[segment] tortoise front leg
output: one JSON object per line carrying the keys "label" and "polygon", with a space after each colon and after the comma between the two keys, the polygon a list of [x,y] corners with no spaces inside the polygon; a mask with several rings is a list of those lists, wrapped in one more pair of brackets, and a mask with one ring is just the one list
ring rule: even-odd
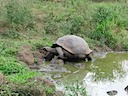
{"label": "tortoise front leg", "polygon": [[54,56],[54,54],[50,52],[49,52],[46,57],[45,56],[46,61],[51,61]]}
{"label": "tortoise front leg", "polygon": [[92,60],[92,58],[91,54],[87,54],[89,55],[86,55],[87,60],[90,61]]}
{"label": "tortoise front leg", "polygon": [[62,59],[65,59],[63,49],[60,47],[56,47],[56,50],[58,54],[58,57]]}

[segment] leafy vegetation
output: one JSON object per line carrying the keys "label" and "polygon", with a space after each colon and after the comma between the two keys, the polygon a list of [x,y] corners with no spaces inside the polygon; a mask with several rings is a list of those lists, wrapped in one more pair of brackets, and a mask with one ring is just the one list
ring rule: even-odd
{"label": "leafy vegetation", "polygon": [[55,87],[54,86],[48,87],[48,86],[43,84],[42,82],[38,81],[28,81],[30,82],[19,84],[21,83],[14,83],[16,82],[10,83],[11,82],[3,83],[0,87],[0,95],[3,96],[37,96],[35,95],[42,96],[48,96],[49,93],[49,95],[53,95],[53,94],[55,90]]}
{"label": "leafy vegetation", "polygon": [[[79,80],[74,80],[70,81],[70,83],[65,84],[65,96],[80,96],[78,95],[82,96],[86,96],[86,90],[84,86],[79,82],[77,81]],[[71,82],[72,82],[72,83],[71,84]]]}

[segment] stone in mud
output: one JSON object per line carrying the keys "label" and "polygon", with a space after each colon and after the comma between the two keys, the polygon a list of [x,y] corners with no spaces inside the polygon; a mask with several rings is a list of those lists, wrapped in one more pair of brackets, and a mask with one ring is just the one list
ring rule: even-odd
{"label": "stone in mud", "polygon": [[81,63],[75,63],[74,66],[78,68],[85,68],[85,64]]}
{"label": "stone in mud", "polygon": [[50,64],[54,64],[52,65],[56,64],[60,65],[64,65],[64,61],[61,59],[59,59],[55,57],[55,58],[52,59],[50,63]]}
{"label": "stone in mud", "polygon": [[127,93],[128,91],[128,87],[127,85],[124,89]]}
{"label": "stone in mud", "polygon": [[32,53],[32,47],[28,45],[23,45],[25,46],[22,46],[20,51],[18,52],[17,57],[19,60],[29,65],[33,65],[34,63],[34,57]]}
{"label": "stone in mud", "polygon": [[76,71],[74,71],[73,74],[76,74],[80,71],[78,70]]}
{"label": "stone in mud", "polygon": [[39,70],[40,68],[40,66],[39,66],[35,64],[36,65],[29,65],[29,68],[35,70]]}
{"label": "stone in mud", "polygon": [[57,64],[50,64],[46,66],[39,69],[41,70],[38,71],[43,72],[64,72],[69,73],[69,71],[65,68],[64,67]]}
{"label": "stone in mud", "polygon": [[55,79],[63,77],[59,74],[57,74],[53,75],[54,80]]}
{"label": "stone in mud", "polygon": [[107,91],[107,94],[110,96],[118,95],[116,94],[119,93],[115,90],[110,90],[112,91]]}
{"label": "stone in mud", "polygon": [[55,83],[58,85],[62,85],[62,80],[61,79],[57,79],[56,81],[55,79]]}

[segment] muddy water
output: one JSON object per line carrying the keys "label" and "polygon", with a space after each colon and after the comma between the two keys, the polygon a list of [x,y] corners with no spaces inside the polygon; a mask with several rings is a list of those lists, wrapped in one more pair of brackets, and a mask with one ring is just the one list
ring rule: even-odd
{"label": "muddy water", "polygon": [[[78,80],[83,82],[83,86],[85,87],[87,92],[87,96],[110,96],[106,93],[107,91],[116,90],[118,92],[116,96],[128,96],[128,95],[124,89],[128,84],[128,53],[109,53],[104,56],[99,57],[95,58],[92,62],[84,62],[85,64],[85,68],[77,68],[68,64],[64,66],[67,68],[71,71],[71,73],[65,74],[63,74],[62,79],[63,81],[67,80],[78,79]],[[63,90],[63,88],[61,87],[57,87],[58,89]]]}

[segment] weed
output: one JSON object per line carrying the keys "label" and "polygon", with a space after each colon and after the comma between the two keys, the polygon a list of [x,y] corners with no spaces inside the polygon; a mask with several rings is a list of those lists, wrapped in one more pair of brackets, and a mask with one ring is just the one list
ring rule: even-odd
{"label": "weed", "polygon": [[84,86],[79,82],[77,81],[79,80],[73,80],[72,83],[67,83],[69,84],[65,85],[65,95],[68,96],[80,96],[78,95],[82,96],[86,96],[86,90]]}
{"label": "weed", "polygon": [[16,29],[21,27],[25,28],[30,27],[32,26],[33,22],[30,10],[25,6],[21,3],[16,0],[11,0],[11,1],[7,3],[6,7],[7,13],[7,17],[8,21],[12,26],[13,27],[17,28]]}

